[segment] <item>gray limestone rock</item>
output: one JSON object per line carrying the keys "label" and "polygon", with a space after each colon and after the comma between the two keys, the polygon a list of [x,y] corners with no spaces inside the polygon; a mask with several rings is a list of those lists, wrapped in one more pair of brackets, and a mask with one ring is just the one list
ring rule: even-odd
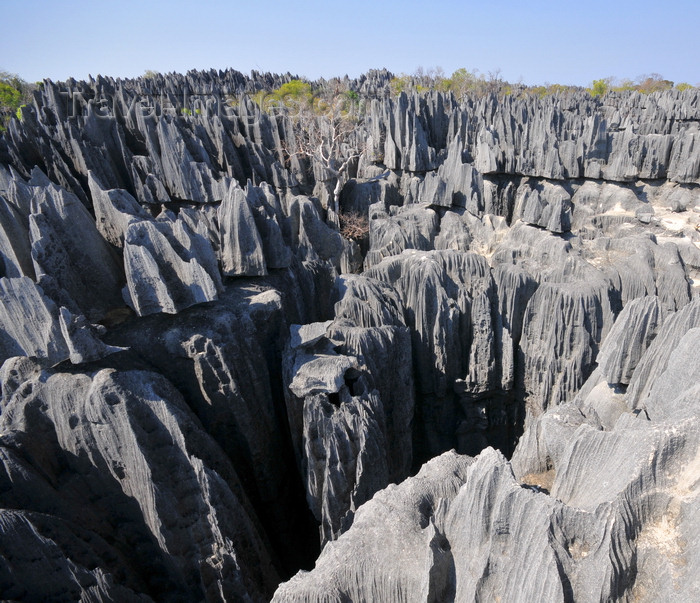
{"label": "gray limestone rock", "polygon": [[263,246],[265,262],[268,269],[279,269],[289,267],[291,262],[291,252],[284,239],[281,224],[284,218],[280,204],[270,186],[265,183],[260,187],[255,187],[248,183],[246,190],[246,199],[252,212]]}
{"label": "gray limestone rock", "polygon": [[116,255],[98,232],[93,218],[77,197],[50,183],[46,186],[35,187],[31,214],[29,218],[29,230],[34,267],[37,278],[47,275],[56,279],[78,305],[88,318],[99,318],[109,310],[122,305],[120,292],[123,281],[123,274]]}
{"label": "gray limestone rock", "polygon": [[296,197],[292,202],[289,213],[292,226],[292,239],[296,245],[298,256],[305,260],[330,262],[334,267],[338,267],[344,249],[343,240],[339,233],[325,224],[317,208],[309,198],[303,197]]}
{"label": "gray limestone rock", "polygon": [[455,397],[455,386],[460,378],[462,393],[473,396],[478,396],[498,388],[498,372],[495,354],[495,289],[490,269],[484,258],[470,252],[442,251],[423,252],[407,251],[398,256],[388,258],[365,274],[369,277],[391,285],[398,293],[405,309],[406,322],[411,330],[416,388],[420,402],[417,409],[421,455],[426,452],[430,455],[455,445],[458,413]]}
{"label": "gray limestone rock", "polygon": [[234,183],[227,193],[218,210],[218,220],[220,231],[222,272],[226,276],[258,276],[267,274],[267,268],[264,255],[262,241],[244,191]]}
{"label": "gray limestone rock", "polygon": [[217,179],[212,167],[209,156],[200,141],[179,124],[177,119],[170,119],[165,117],[158,120],[156,128],[158,148],[161,156],[155,156],[160,172],[161,179],[170,194],[171,198],[201,203],[215,201],[223,199],[228,187],[225,179]]}
{"label": "gray limestone rock", "polygon": [[508,229],[505,219],[501,217],[485,214],[480,218],[465,210],[457,209],[445,213],[440,222],[439,234],[434,239],[434,249],[453,249],[463,251],[472,250],[486,256],[490,255],[498,245]]}
{"label": "gray limestone rock", "polygon": [[[392,480],[399,481],[408,475],[412,462],[412,425],[414,410],[414,390],[411,366],[411,343],[408,329],[402,326],[399,301],[390,297],[388,302],[380,297],[383,289],[364,277],[353,277],[340,280],[337,293],[341,298],[335,305],[345,317],[329,322],[292,327],[290,343],[286,358],[286,379],[290,393],[287,399],[288,416],[298,460],[305,480],[309,506],[321,527],[321,545],[335,539],[351,525],[354,510]],[[352,320],[353,311],[357,306],[348,302],[365,292],[375,296],[372,313],[360,312],[359,321],[371,326],[358,326]]]}
{"label": "gray limestone rock", "polygon": [[277,602],[326,601],[330,599],[358,601],[363,600],[394,600],[439,601],[449,583],[450,553],[442,546],[444,542],[435,525],[436,515],[441,514],[446,500],[452,500],[464,482],[471,459],[449,452],[427,463],[416,476],[398,485],[392,485],[378,493],[355,514],[353,527],[337,541],[330,543],[325,547],[312,572],[300,572],[288,582],[281,584],[272,600]]}
{"label": "gray limestone rock", "polygon": [[173,314],[193,305],[215,300],[223,287],[216,260],[210,242],[193,231],[181,220],[171,215],[166,215],[157,221],[138,221],[130,223],[125,234],[124,247],[124,262],[128,285],[123,290],[124,300],[141,316],[161,312]]}
{"label": "gray limestone rock", "polygon": [[173,383],[183,395],[205,430],[215,441],[233,465],[271,541],[273,551],[292,567],[304,558],[306,546],[317,547],[318,538],[313,526],[304,519],[305,497],[297,472],[294,454],[288,440],[287,418],[282,388],[281,353],[289,331],[286,318],[292,302],[284,298],[295,290],[288,284],[280,291],[256,278],[255,288],[238,281],[224,292],[216,302],[190,307],[174,317],[164,314],[155,314],[121,325],[108,334],[110,343],[131,342],[133,352]]}
{"label": "gray limestone rock", "polygon": [[536,291],[538,284],[529,274],[514,264],[501,264],[496,267],[493,273],[498,301],[499,321],[497,322],[496,339],[497,350],[495,355],[500,361],[501,389],[506,390],[512,390],[515,384],[515,375],[518,364],[518,350],[522,333],[524,316],[530,299]]}
{"label": "gray limestone rock", "polygon": [[536,417],[550,406],[571,400],[595,367],[595,361],[600,346],[612,326],[614,317],[605,283],[542,283],[530,299],[526,310],[520,348],[524,358],[524,382],[527,410]]}
{"label": "gray limestone rock", "polygon": [[106,345],[100,340],[96,331],[82,315],[75,315],[66,307],[57,305],[43,290],[27,277],[11,279],[0,278],[0,363],[13,356],[29,356],[50,367],[68,359],[74,364],[78,364],[99,359],[124,349]]}
{"label": "gray limestone rock", "polygon": [[448,208],[453,207],[464,208],[474,216],[481,217],[484,211],[484,184],[482,176],[473,165],[465,160],[464,146],[460,136],[456,136],[449,145],[444,163],[439,167],[437,171],[428,173],[420,189],[419,196],[420,201],[431,205]]}
{"label": "gray limestone rock", "polygon": [[624,308],[616,320],[605,342],[601,348],[597,358],[598,370],[607,383],[628,385],[639,361],[661,327],[662,315],[659,299],[654,296],[649,296],[631,300]]}
{"label": "gray limestone rock", "polygon": [[632,224],[636,223],[640,216],[654,215],[654,209],[650,203],[646,202],[628,186],[621,183],[599,182],[588,180],[576,189],[571,200],[573,205],[572,225],[577,230],[592,228],[613,235]]}
{"label": "gray limestone rock", "polygon": [[98,230],[107,241],[116,247],[123,248],[124,242],[124,236],[130,223],[136,221],[148,220],[150,216],[127,191],[121,189],[105,190],[91,171],[89,175],[89,185],[95,214],[95,218]]}
{"label": "gray limestone rock", "polygon": [[394,289],[380,281],[360,275],[342,275],[336,280],[334,294],[334,298],[339,298],[334,304],[334,316],[339,319],[346,318],[356,325],[365,328],[395,325],[396,326],[405,326],[404,309],[400,299]]}
{"label": "gray limestone rock", "polygon": [[[179,393],[163,378],[153,373],[105,369],[89,374],[72,374],[38,369],[25,359],[10,359],[1,369],[3,413],[0,417],[3,507],[23,509],[71,526],[89,540],[77,548],[62,531],[56,529],[52,560],[65,568],[51,587],[51,598],[57,597],[68,584],[67,567],[88,564],[87,545],[102,556],[100,567],[102,575],[96,586],[114,581],[126,589],[163,600],[178,600],[184,596],[199,600],[264,600],[278,580],[253,513],[231,466],[188,409]],[[31,599],[45,591],[47,584],[42,579],[22,585]],[[32,546],[31,533],[25,531],[23,547]],[[87,591],[91,580],[79,585]]]}
{"label": "gray limestone rock", "polygon": [[700,388],[700,346],[700,328],[696,327],[688,330],[682,337],[671,353],[665,368],[654,381],[644,406],[645,411],[652,421],[678,421],[688,418],[698,416],[698,407]]}
{"label": "gray limestone rock", "polygon": [[340,210],[344,213],[367,215],[370,206],[376,203],[381,203],[386,206],[401,205],[404,200],[397,187],[397,183],[393,172],[385,170],[370,179],[350,179],[343,188],[340,199]]}
{"label": "gray limestone rock", "polygon": [[388,213],[380,207],[373,206],[370,210],[369,227],[370,246],[365,261],[365,269],[369,269],[388,257],[398,255],[407,249],[428,250],[433,248],[434,240],[439,228],[439,219],[435,211],[429,207],[409,205]]}
{"label": "gray limestone rock", "polygon": [[[668,327],[661,327],[661,311],[658,297],[645,297],[631,301],[620,314],[601,347],[598,357],[599,365],[582,387],[573,402],[552,408],[530,422],[516,449],[512,461],[516,474],[522,476],[528,473],[542,473],[557,466],[563,466],[562,453],[578,425],[585,423],[597,429],[613,430],[618,420],[634,407],[633,386],[625,396],[626,384],[640,381],[649,376],[649,362],[653,366],[659,362],[659,352],[654,353],[654,338],[659,331],[664,332]],[[674,351],[670,355],[676,362],[669,368],[655,368],[652,375],[654,395],[645,398],[657,420],[672,417],[680,421],[693,411],[696,380],[691,376],[696,363],[688,362],[693,353],[690,344],[692,328],[680,354]],[[672,347],[679,344],[680,333],[685,332],[681,326],[676,336],[666,334],[661,356],[666,359]],[[692,322],[692,312],[684,311]],[[649,353],[651,358],[644,362]]]}
{"label": "gray limestone rock", "polygon": [[364,391],[353,394],[344,387],[335,398],[322,394],[305,395],[303,413],[304,474],[309,507],[320,524],[321,546],[337,538],[351,526],[356,509],[388,484],[387,449],[385,436],[384,409],[377,393]]}
{"label": "gray limestone rock", "polygon": [[[579,89],[539,97],[520,88],[477,95],[419,91],[420,75],[397,97],[387,70],[312,85],[315,90],[356,92],[365,106],[335,159],[351,159],[341,179],[320,161],[306,157],[292,115],[282,107],[269,114],[253,101],[296,77],[225,70],[118,80],[102,77],[43,84],[0,140],[0,353],[4,362],[0,422],[0,590],[5,598],[87,600],[268,600],[278,580],[272,557],[289,576],[318,552],[318,524],[325,547],[315,570],[281,586],[276,600],[577,600],[700,600],[700,558],[689,544],[700,540],[697,506],[698,292],[699,91],[615,92],[597,98]],[[369,240],[347,240],[341,235],[337,211],[369,216]],[[490,443],[510,455],[523,428],[511,464],[490,449],[473,461],[446,453],[409,478],[422,462],[452,447],[475,454]],[[123,308],[120,293],[127,276],[126,298],[140,317]],[[100,338],[131,350],[114,356]],[[162,378],[133,368],[158,369],[180,393]]]}
{"label": "gray limestone rock", "polygon": [[659,378],[666,370],[671,356],[681,340],[690,330],[700,327],[700,300],[694,300],[667,318],[664,322],[655,339],[647,349],[638,363],[627,390],[627,403],[630,409],[645,408],[650,392]]}
{"label": "gray limestone rock", "polygon": [[670,427],[633,419],[609,433],[582,424],[564,444],[550,497],[542,487],[529,486],[539,477],[531,475],[519,484],[506,460],[492,448],[484,451],[475,460],[446,453],[428,463],[416,477],[381,492],[356,512],[353,528],[323,551],[313,572],[301,572],[278,588],[274,601],[325,601],[329,595],[340,600],[469,601],[473,600],[544,601],[589,601],[637,597],[646,600],[668,597],[692,601],[699,588],[691,573],[698,564],[697,551],[675,540],[678,535],[697,533],[697,496],[687,494],[695,485],[699,439],[696,417]]}
{"label": "gray limestone rock", "polygon": [[526,223],[541,227],[555,233],[561,233],[568,232],[571,228],[571,196],[562,186],[548,182],[536,183],[527,180],[522,183],[517,192],[513,220],[520,219]]}
{"label": "gray limestone rock", "polygon": [[385,445],[371,444],[386,452],[384,462],[387,467],[389,481],[398,483],[411,472],[413,457],[413,425],[415,406],[415,390],[412,366],[412,356],[411,335],[407,327],[399,326],[382,326],[366,328],[361,326],[352,326],[341,320],[336,320],[328,326],[327,337],[341,354],[351,358],[355,357],[366,374],[363,379],[369,389],[378,395],[372,406],[382,415],[376,420],[384,427],[382,436],[386,441]]}
{"label": "gray limestone rock", "polygon": [[0,276],[13,278],[25,276],[35,279],[35,273],[31,255],[31,248],[28,229],[26,221],[13,204],[0,195]]}
{"label": "gray limestone rock", "polygon": [[325,354],[316,353],[314,354],[297,354],[293,368],[294,378],[288,387],[294,395],[299,398],[320,393],[337,394],[345,382],[345,376],[348,370],[355,368],[359,366],[356,358],[331,353]]}
{"label": "gray limestone rock", "polygon": [[1,509],[0,514],[0,550],[3,556],[3,562],[0,566],[0,587],[6,600],[81,600],[138,602],[145,603],[155,600],[145,594],[136,592],[120,583],[128,580],[132,584],[137,581],[133,571],[129,571],[127,578],[123,569],[120,577],[105,571],[110,559],[121,556],[117,549],[81,526],[49,515],[11,509]]}

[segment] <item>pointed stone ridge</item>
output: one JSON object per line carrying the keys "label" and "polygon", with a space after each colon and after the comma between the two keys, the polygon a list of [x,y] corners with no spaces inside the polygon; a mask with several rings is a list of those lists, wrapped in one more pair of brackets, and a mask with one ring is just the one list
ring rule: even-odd
{"label": "pointed stone ridge", "polygon": [[88,318],[101,318],[108,310],[122,306],[120,291],[123,281],[123,273],[116,255],[99,233],[89,212],[76,196],[51,183],[37,169],[30,184],[33,189],[31,213],[29,217],[29,230],[34,268],[38,279],[47,274],[58,281]]}
{"label": "pointed stone ridge", "polygon": [[[0,430],[12,440],[2,442],[3,490],[12,490],[3,500],[10,507],[22,506],[28,514],[41,514],[47,524],[64,527],[40,539],[53,555],[43,563],[55,569],[49,581],[42,572],[23,585],[27,597],[44,592],[90,590],[86,584],[76,584],[78,577],[93,570],[89,560],[98,557],[103,583],[110,593],[120,593],[115,584],[155,598],[185,597],[198,601],[217,593],[215,600],[265,600],[278,580],[254,515],[232,466],[201,426],[175,388],[161,376],[150,372],[103,370],[85,375],[42,370],[28,359],[13,359],[2,367],[2,410]],[[22,530],[14,547],[23,553],[9,565],[22,572],[43,567],[36,559],[28,566],[23,564],[28,548],[37,543],[30,530]],[[142,544],[123,554],[122,547],[136,539]],[[59,477],[65,470],[71,473],[70,484]],[[117,535],[111,527],[115,521],[121,526]]]}
{"label": "pointed stone ridge", "polygon": [[[695,486],[700,440],[697,417],[673,424],[654,424],[627,415],[612,432],[603,432],[582,424],[568,440],[548,497],[546,488],[518,482],[503,455],[489,448],[473,459],[448,452],[428,462],[417,476],[379,492],[356,512],[353,525],[337,542],[327,545],[311,572],[301,572],[278,588],[273,601],[324,601],[330,596],[352,600],[417,600],[448,601],[498,600],[519,601],[587,600],[593,592],[596,600],[653,592],[652,600],[679,597],[691,601],[699,589],[691,573],[700,563],[697,550],[679,544],[675,537],[698,530],[698,497],[689,493]],[[631,539],[625,534],[634,529],[638,537]],[[632,576],[627,570],[630,566],[637,568]]]}
{"label": "pointed stone ridge", "polygon": [[518,189],[513,219],[520,219],[526,223],[541,227],[556,233],[563,233],[571,230],[571,215],[572,211],[571,196],[562,186],[548,182],[537,184],[526,182]]}
{"label": "pointed stone ridge", "polygon": [[388,318],[389,325],[364,327],[354,325],[348,313],[357,306],[345,300],[363,292],[376,295],[382,290],[361,276],[341,281],[336,294],[343,296],[336,306],[346,307],[346,317],[327,322],[292,326],[289,347],[285,361],[288,384],[287,411],[293,434],[300,427],[302,437],[295,440],[298,461],[305,480],[307,498],[310,509],[321,526],[321,546],[339,537],[352,523],[354,511],[391,480],[400,481],[409,474],[412,458],[412,421],[414,405],[410,334],[406,327],[395,325],[401,317],[392,313],[399,300],[374,300],[374,304],[385,302],[387,313],[374,313],[374,319]]}
{"label": "pointed stone ridge", "polygon": [[35,280],[35,274],[31,254],[31,248],[26,221],[14,205],[0,194],[0,276],[13,277],[27,276]]}
{"label": "pointed stone ridge", "polygon": [[283,293],[266,285],[264,292],[241,285],[231,287],[215,302],[191,307],[182,315],[155,314],[125,324],[110,334],[112,344],[130,344],[134,353],[156,371],[177,385],[207,434],[213,438],[234,467],[270,541],[269,547],[291,567],[299,562],[300,551],[311,543],[312,549],[319,545],[316,528],[299,519],[300,509],[307,509],[301,480],[289,478],[297,473],[295,457],[287,440],[280,436],[288,429],[281,392],[282,376],[277,351],[288,330],[285,314],[289,309],[283,303]]}
{"label": "pointed stone ridge", "polygon": [[126,230],[124,248],[124,262],[128,285],[123,289],[124,300],[141,316],[161,312],[175,314],[193,305],[216,300],[223,287],[215,256],[209,241],[189,228],[184,221],[170,213],[165,213],[155,221],[131,221]]}
{"label": "pointed stone ridge", "polygon": [[269,270],[288,268],[291,262],[291,251],[284,240],[282,226],[285,222],[282,207],[274,191],[266,182],[259,187],[253,186],[249,181],[246,187],[246,199],[253,215],[258,232],[262,242],[266,266]]}
{"label": "pointed stone ridge", "polygon": [[[486,259],[472,252],[445,251],[405,251],[400,255],[388,258],[364,274],[390,286],[398,293],[411,334],[414,374],[417,392],[417,414],[422,419],[416,423],[417,458],[425,458],[458,445],[461,432],[472,430],[475,407],[479,400],[493,395],[497,400],[501,394],[500,387],[501,359],[496,357],[497,334],[500,318],[497,312],[495,284]],[[494,404],[497,414],[505,411],[499,402]],[[508,431],[507,424],[503,421],[502,430]]]}
{"label": "pointed stone ridge", "polygon": [[435,239],[439,229],[439,217],[435,210],[428,206],[412,205],[390,209],[377,204],[370,208],[369,234],[370,238],[370,249],[365,260],[365,270],[369,269],[378,264],[385,258],[401,254],[404,250],[413,249],[427,251],[433,248]]}
{"label": "pointed stone ridge", "polygon": [[249,204],[244,191],[234,182],[230,187],[218,210],[218,219],[220,231],[221,249],[221,263],[224,276],[262,276],[268,274],[262,240],[259,233]]}
{"label": "pointed stone ridge", "polygon": [[148,220],[150,216],[126,190],[120,189],[105,190],[92,172],[88,173],[88,181],[94,209],[97,228],[106,241],[119,248],[123,248],[125,232],[132,221]]}
{"label": "pointed stone ridge", "polygon": [[[450,572],[435,571],[433,580],[428,574],[436,564],[446,571],[449,566],[449,552],[440,551],[440,540],[435,528],[433,515],[440,512],[447,502],[454,497],[464,483],[472,459],[448,452],[424,465],[418,475],[379,492],[356,512],[353,527],[340,540],[327,544],[312,572],[300,572],[289,581],[280,585],[273,598],[275,602],[319,602],[331,597],[356,601],[365,600],[440,600],[436,582],[444,582]],[[432,589],[434,597],[428,596]]]}
{"label": "pointed stone ridge", "polygon": [[395,290],[387,284],[380,281],[360,275],[345,275],[338,278],[335,283],[334,298],[340,298],[335,302],[334,309],[336,319],[347,319],[357,326],[368,328],[386,326],[404,326],[405,322],[403,305]]}
{"label": "pointed stone ridge", "polygon": [[607,383],[628,385],[637,366],[644,353],[658,333],[662,322],[662,312],[658,297],[654,296],[646,296],[632,300],[628,303],[617,318],[597,357],[598,370]]}
{"label": "pointed stone ridge", "polygon": [[[413,421],[415,413],[415,388],[412,367],[411,335],[408,328],[401,326],[383,326],[366,328],[352,325],[346,320],[335,320],[328,329],[328,337],[342,355],[358,358],[363,375],[360,380],[355,373],[346,380],[354,399],[362,389],[362,382],[370,393],[365,397],[370,402],[363,402],[373,409],[374,420],[378,425],[377,441],[366,438],[363,445],[371,450],[379,451],[381,458],[376,461],[386,465],[388,473],[388,482],[398,483],[411,473],[413,458]],[[384,486],[374,482],[372,492]]]}
{"label": "pointed stone ridge", "polygon": [[448,148],[446,159],[437,170],[428,173],[420,188],[419,199],[423,202],[440,207],[451,207],[464,208],[474,216],[481,217],[484,212],[484,184],[482,175],[472,164],[464,161],[464,143],[459,135],[453,139]]}
{"label": "pointed stone ridge", "polygon": [[[657,335],[640,360],[630,382],[626,398],[630,408],[634,409],[645,408],[646,404],[650,402],[655,406],[663,401],[651,399],[650,394],[658,380],[669,368],[670,359],[682,339],[692,330],[700,327],[700,300],[696,299],[666,319]],[[687,360],[687,366],[692,365],[692,355]]]}
{"label": "pointed stone ridge", "polygon": [[[571,399],[595,368],[595,360],[599,347],[613,325],[614,315],[611,309],[607,288],[604,283],[543,283],[535,292],[529,302],[524,318],[523,332],[520,347],[525,358],[524,375],[524,386],[527,393],[528,409],[535,417],[551,406]],[[542,312],[541,308],[548,308],[547,312]]]}
{"label": "pointed stone ridge", "polygon": [[59,306],[45,294],[44,290],[27,277],[0,279],[0,363],[13,356],[28,356],[47,366],[52,366],[68,359],[74,364],[97,360],[113,353],[123,350],[124,348],[105,345],[99,338],[95,330],[82,315],[74,315],[67,307]]}
{"label": "pointed stone ridge", "polygon": [[[567,601],[700,599],[700,557],[689,543],[698,540],[698,389],[700,229],[700,90],[590,95],[581,90],[539,97],[516,85],[509,94],[395,93],[388,71],[310,84],[323,95],[362,98],[335,160],[345,165],[342,175],[304,152],[295,117],[283,109],[267,114],[255,101],[296,76],[213,71],[119,80],[45,82],[0,139],[0,459],[0,592],[13,600],[269,601],[278,580],[318,561],[316,569],[280,587],[280,600]],[[351,237],[345,217],[356,211],[368,218]]]}

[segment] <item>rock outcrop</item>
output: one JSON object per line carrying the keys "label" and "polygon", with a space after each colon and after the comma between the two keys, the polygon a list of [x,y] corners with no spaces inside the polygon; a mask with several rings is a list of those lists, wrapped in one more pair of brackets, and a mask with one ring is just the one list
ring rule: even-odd
{"label": "rock outcrop", "polygon": [[326,97],[336,94],[356,112],[339,126],[310,111],[306,122],[280,102],[268,112],[267,95],[295,77],[228,70],[116,80],[99,76],[88,81],[44,82],[0,138],[0,460],[0,593],[12,600],[239,601],[416,600],[697,600],[699,557],[689,544],[700,536],[697,503],[700,216],[699,92],[694,89],[651,94],[611,93],[599,98],[577,89],[540,98],[516,86],[509,95],[448,93],[409,87],[397,95],[387,70],[312,85]]}
{"label": "rock outcrop", "polygon": [[193,305],[216,300],[223,287],[216,257],[209,241],[194,231],[182,220],[169,213],[164,213],[156,220],[133,221],[127,227],[124,240],[124,264],[127,276],[127,285],[123,291],[124,301],[140,316],[161,312],[174,314]]}
{"label": "rock outcrop", "polygon": [[[134,590],[155,599],[206,598],[265,600],[277,578],[252,511],[229,460],[204,432],[178,392],[163,377],[152,373],[103,369],[92,373],[73,374],[43,369],[27,358],[12,358],[2,366],[2,410],[3,506],[24,511],[4,514],[19,540],[11,544],[18,552],[18,572],[36,571],[36,580],[15,584],[13,596],[32,599],[50,592],[52,597],[66,597],[89,587],[112,598]],[[30,566],[23,562],[37,542],[52,553],[45,561],[34,555]],[[41,572],[42,563],[58,574],[54,579]],[[95,572],[90,560],[98,559],[100,571]],[[15,564],[5,558],[11,576]],[[79,545],[62,548],[72,540]]]}
{"label": "rock outcrop", "polygon": [[381,492],[357,512],[354,527],[323,551],[313,572],[303,572],[278,588],[273,601],[325,601],[329,597],[352,600],[458,601],[476,600],[541,601],[575,600],[587,601],[636,597],[646,600],[669,597],[692,600],[700,591],[691,573],[698,563],[697,553],[680,539],[680,534],[696,534],[698,498],[688,492],[696,489],[698,449],[697,416],[677,423],[654,425],[640,419],[623,420],[613,432],[603,432],[582,424],[570,437],[549,493],[541,486],[530,486],[531,474],[519,482],[504,457],[489,447],[474,460],[447,453],[429,462],[417,476]]}

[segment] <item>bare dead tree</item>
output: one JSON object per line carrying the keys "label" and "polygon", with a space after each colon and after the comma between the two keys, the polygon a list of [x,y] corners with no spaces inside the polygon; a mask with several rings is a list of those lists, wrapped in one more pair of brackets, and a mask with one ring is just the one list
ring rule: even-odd
{"label": "bare dead tree", "polygon": [[306,90],[291,97],[281,98],[278,106],[291,121],[294,137],[285,148],[288,158],[295,155],[308,159],[315,169],[315,174],[322,175],[323,181],[334,181],[332,201],[328,208],[328,220],[337,227],[341,226],[338,219],[340,202],[340,194],[348,178],[348,171],[353,161],[361,155],[364,145],[357,133],[362,121],[360,104],[356,94],[345,91],[329,91],[327,96],[312,94]]}

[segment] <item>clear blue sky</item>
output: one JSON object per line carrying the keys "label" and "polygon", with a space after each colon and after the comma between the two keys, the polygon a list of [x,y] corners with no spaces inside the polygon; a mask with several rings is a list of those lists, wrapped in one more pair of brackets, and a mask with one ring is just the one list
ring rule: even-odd
{"label": "clear blue sky", "polygon": [[2,30],[0,37],[0,69],[17,73],[26,80],[86,78],[88,74],[133,77],[149,69],[163,72],[232,67],[247,74],[251,69],[298,74],[311,78],[361,74],[371,68],[385,67],[394,72],[413,73],[417,67],[442,67],[447,74],[460,67],[488,72],[499,68],[504,79],[532,84],[554,83],[586,85],[603,76],[632,77],[655,72],[676,82],[700,83],[700,2],[696,0],[669,1],[629,0],[528,0],[436,1],[430,4],[408,0],[351,0],[341,3],[310,1],[273,2],[264,0],[140,2],[1,0]]}

